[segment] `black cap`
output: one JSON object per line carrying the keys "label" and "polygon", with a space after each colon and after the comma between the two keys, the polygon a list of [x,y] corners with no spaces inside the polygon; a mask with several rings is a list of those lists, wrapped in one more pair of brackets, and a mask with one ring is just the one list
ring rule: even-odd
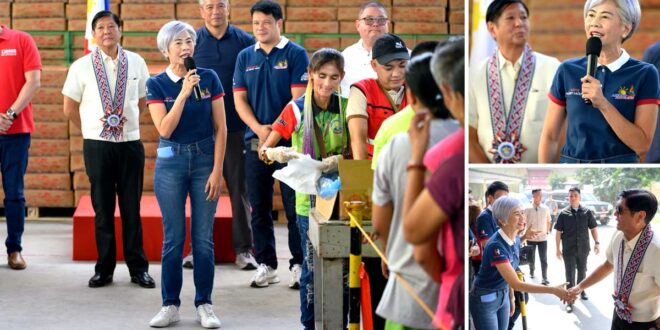
{"label": "black cap", "polygon": [[407,47],[401,38],[392,34],[385,34],[376,39],[372,48],[372,59],[376,60],[380,65],[385,65],[393,60],[409,60],[410,58]]}

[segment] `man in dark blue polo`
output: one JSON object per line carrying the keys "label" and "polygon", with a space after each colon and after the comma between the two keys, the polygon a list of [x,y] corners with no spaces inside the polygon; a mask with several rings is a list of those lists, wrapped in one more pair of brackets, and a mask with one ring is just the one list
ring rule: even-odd
{"label": "man in dark blue polo", "polygon": [[[236,255],[236,264],[240,269],[249,270],[256,269],[257,264],[251,253],[252,247],[252,235],[249,223],[249,207],[244,168],[245,161],[243,140],[245,132],[245,125],[239,117],[235,109],[233,93],[228,89],[224,97],[227,128],[227,142],[223,172],[223,176],[227,186],[230,198],[232,211],[232,242]],[[229,0],[200,0],[200,13],[205,22],[204,26],[197,30],[197,39],[195,48],[194,57],[197,66],[214,70],[218,75],[223,86],[231,86],[237,56],[240,51],[254,44],[254,39],[247,33],[229,23]],[[184,259],[184,266],[192,266],[192,253]]]}
{"label": "man in dark blue polo", "polygon": [[[236,109],[240,117],[247,126],[245,137],[246,150],[245,169],[247,174],[248,193],[252,211],[252,225],[257,261],[259,265],[251,283],[251,287],[266,287],[279,281],[276,271],[278,265],[277,260],[273,227],[272,212],[273,182],[272,173],[284,165],[278,164],[267,164],[261,161],[258,154],[259,146],[264,143],[271,130],[271,126],[288,102],[301,96],[307,85],[307,68],[309,61],[305,49],[280,35],[283,22],[282,9],[278,3],[266,0],[255,3],[251,8],[253,33],[257,41],[254,47],[249,47],[241,51],[238,56],[234,73],[233,89]],[[302,249],[296,223],[294,190],[284,184],[280,183],[282,198],[288,223],[288,244],[293,257],[290,261],[292,276],[289,287],[298,288],[302,259]],[[290,146],[289,142],[282,140],[277,146]]]}

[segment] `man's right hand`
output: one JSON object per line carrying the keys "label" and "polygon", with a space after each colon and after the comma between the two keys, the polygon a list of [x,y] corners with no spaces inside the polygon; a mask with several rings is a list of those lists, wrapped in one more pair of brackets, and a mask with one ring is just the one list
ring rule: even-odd
{"label": "man's right hand", "polygon": [[557,250],[556,255],[559,260],[562,260],[562,253],[558,248]]}

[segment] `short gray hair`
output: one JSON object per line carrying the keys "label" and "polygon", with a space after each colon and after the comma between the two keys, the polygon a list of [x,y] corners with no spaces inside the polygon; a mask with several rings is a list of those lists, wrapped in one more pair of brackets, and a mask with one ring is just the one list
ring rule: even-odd
{"label": "short gray hair", "polygon": [[[204,1],[206,0],[200,0],[198,1],[199,5],[199,6],[203,6],[204,5]],[[229,0],[221,0],[221,2],[223,2],[228,5],[229,5]]]}
{"label": "short gray hair", "polygon": [[499,221],[503,224],[507,224],[509,217],[510,213],[517,207],[522,206],[522,202],[514,197],[506,196],[502,196],[495,201],[492,206],[493,215],[495,219]]}
{"label": "short gray hair", "polygon": [[464,96],[464,78],[465,70],[464,66],[465,60],[465,56],[464,52],[465,46],[465,39],[461,36],[450,37],[446,42],[439,44],[434,53],[430,64],[432,73],[437,85],[447,84],[456,92]]}
{"label": "short gray hair", "polygon": [[196,32],[193,27],[189,24],[185,22],[181,21],[171,21],[162,26],[157,35],[157,45],[159,50],[163,53],[167,53],[169,44],[178,36],[183,32],[187,32],[192,38],[194,43],[196,43]]}
{"label": "short gray hair", "polygon": [[[640,5],[638,0],[612,0],[615,4],[618,10],[618,14],[620,18],[624,24],[631,24],[631,30],[629,34],[621,40],[624,42],[632,36],[639,26],[641,18],[641,10]],[[594,7],[609,0],[587,0],[584,7],[584,17],[586,18],[589,11]]]}

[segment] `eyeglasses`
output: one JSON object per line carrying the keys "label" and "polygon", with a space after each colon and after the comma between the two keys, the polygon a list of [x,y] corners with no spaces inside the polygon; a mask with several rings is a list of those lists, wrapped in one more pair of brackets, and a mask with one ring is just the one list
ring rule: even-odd
{"label": "eyeglasses", "polygon": [[385,25],[388,22],[389,18],[385,17],[376,17],[368,16],[360,19],[358,19],[364,22],[366,24],[370,26],[376,25],[381,26]]}
{"label": "eyeglasses", "polygon": [[623,211],[629,210],[631,214],[633,214],[636,212],[629,209],[626,209],[620,205],[616,207],[616,211],[618,214],[622,214],[625,212]]}

